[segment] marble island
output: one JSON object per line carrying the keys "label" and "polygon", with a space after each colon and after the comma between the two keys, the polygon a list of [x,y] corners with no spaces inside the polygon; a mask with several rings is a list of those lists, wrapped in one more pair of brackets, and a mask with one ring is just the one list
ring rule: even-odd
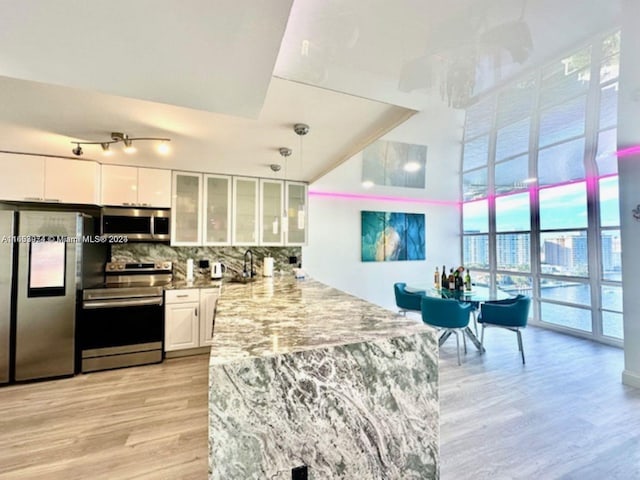
{"label": "marble island", "polygon": [[217,308],[210,362],[209,425],[209,479],[291,479],[291,468],[306,465],[311,479],[421,479],[438,478],[438,442],[439,428],[437,342],[434,330],[417,321],[398,316],[392,312],[312,280],[296,280],[288,276],[262,279],[246,284],[223,283]]}

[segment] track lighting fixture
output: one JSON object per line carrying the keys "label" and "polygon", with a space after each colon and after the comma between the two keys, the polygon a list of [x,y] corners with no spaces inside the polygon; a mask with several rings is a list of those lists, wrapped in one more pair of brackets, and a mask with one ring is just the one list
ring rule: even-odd
{"label": "track lighting fixture", "polygon": [[172,139],[157,137],[129,137],[128,135],[121,132],[111,132],[111,140],[106,141],[88,142],[81,142],[71,141],[72,144],[76,145],[76,147],[72,149],[72,153],[77,156],[81,156],[83,154],[82,145],[100,145],[104,155],[110,155],[114,152],[110,148],[111,144],[122,142],[126,153],[134,153],[136,149],[132,141],[156,141],[161,142],[158,146],[158,152],[164,155],[169,152],[169,147],[168,143]]}
{"label": "track lighting fixture", "polygon": [[108,143],[102,142],[101,145],[102,150],[104,155],[107,156],[114,154],[112,150],[110,150],[110,143]]}
{"label": "track lighting fixture", "polygon": [[81,156],[83,154],[83,150],[79,143],[76,143],[76,147],[72,149],[72,153],[77,156]]}

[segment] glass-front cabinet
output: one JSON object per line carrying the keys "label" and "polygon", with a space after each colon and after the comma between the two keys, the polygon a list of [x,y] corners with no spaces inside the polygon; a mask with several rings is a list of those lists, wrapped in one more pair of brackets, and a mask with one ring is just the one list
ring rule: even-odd
{"label": "glass-front cabinet", "polygon": [[258,197],[259,183],[257,178],[237,177],[233,177],[233,202],[232,206],[233,216],[232,245],[257,245],[258,241],[259,195]]}
{"label": "glass-front cabinet", "polygon": [[284,186],[282,181],[276,180],[260,179],[260,217],[261,221],[260,226],[260,245],[282,245],[284,240],[283,237],[283,230],[286,230],[287,222],[284,206]]}
{"label": "glass-front cabinet", "polygon": [[288,224],[284,231],[286,245],[306,245],[307,241],[307,184],[299,182],[285,182],[286,191],[285,195]]}
{"label": "glass-front cabinet", "polygon": [[177,246],[192,246],[201,245],[201,228],[202,184],[202,174],[196,173],[173,171],[172,190],[171,244]]}
{"label": "glass-front cabinet", "polygon": [[231,241],[231,220],[232,188],[231,177],[227,176],[206,174],[204,176],[204,214],[203,219],[204,223],[203,228],[204,235],[203,244],[210,246],[217,246],[230,245]]}

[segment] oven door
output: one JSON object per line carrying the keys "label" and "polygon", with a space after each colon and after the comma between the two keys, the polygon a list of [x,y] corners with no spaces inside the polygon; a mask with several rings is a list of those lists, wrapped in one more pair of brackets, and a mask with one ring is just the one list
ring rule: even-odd
{"label": "oven door", "polygon": [[162,297],[148,297],[142,298],[95,300],[84,301],[80,312],[78,328],[79,348],[81,353],[80,370],[84,372],[161,362],[162,358],[164,335],[164,310]]}

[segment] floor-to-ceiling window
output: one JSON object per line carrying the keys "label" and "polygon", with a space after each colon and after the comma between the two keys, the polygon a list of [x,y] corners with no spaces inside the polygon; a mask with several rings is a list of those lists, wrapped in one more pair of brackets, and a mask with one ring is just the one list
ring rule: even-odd
{"label": "floor-to-ceiling window", "polygon": [[619,59],[619,36],[618,32],[605,35],[481,99],[467,110],[462,161],[463,235],[463,261],[474,273],[475,281],[534,297],[533,322],[614,343],[622,339],[622,302],[616,148],[617,82]]}

